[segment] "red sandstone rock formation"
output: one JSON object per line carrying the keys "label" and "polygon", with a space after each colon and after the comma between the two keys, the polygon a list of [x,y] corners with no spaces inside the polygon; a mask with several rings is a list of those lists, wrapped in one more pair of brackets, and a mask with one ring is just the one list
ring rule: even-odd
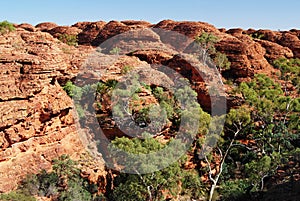
{"label": "red sandstone rock formation", "polygon": [[[74,110],[71,100],[61,88],[59,83],[64,83],[70,79],[74,79],[88,56],[101,43],[118,34],[133,30],[152,27],[181,33],[193,39],[204,31],[212,33],[221,38],[216,45],[217,50],[226,54],[231,62],[230,77],[237,79],[242,78],[251,78],[255,72],[269,72],[274,70],[271,65],[274,60],[281,57],[291,58],[300,56],[300,30],[294,30],[282,32],[266,30],[252,30],[232,29],[227,31],[202,22],[177,22],[170,20],[165,20],[155,25],[142,21],[80,22],[70,27],[57,25],[53,23],[41,23],[34,27],[28,24],[16,25],[16,31],[0,36],[0,172],[0,192],[6,192],[16,187],[18,182],[28,173],[37,172],[43,168],[49,169],[51,165],[51,160],[62,154],[68,154],[77,159],[80,154],[86,151],[80,141],[73,114]],[[209,98],[205,84],[199,76],[199,72],[194,72],[192,66],[185,60],[177,56],[175,52],[144,49],[135,51],[120,58],[112,64],[105,67],[107,72],[101,79],[119,79],[121,75],[121,69],[126,65],[137,67],[144,66],[148,67],[159,64],[167,65],[197,84],[198,98],[202,100],[202,106],[209,108]],[[166,38],[158,32],[148,31],[145,39],[153,48],[158,43],[162,41],[172,45],[178,45],[178,41],[173,38]],[[89,169],[85,169],[84,174],[94,182],[99,180],[103,181],[105,177],[104,164],[99,163],[97,174],[93,173]],[[72,47],[65,44],[56,39],[60,34],[69,34],[78,36],[79,47]],[[261,37],[253,38],[254,34]],[[152,78],[147,81],[151,83]],[[182,41],[186,43],[191,41]]]}

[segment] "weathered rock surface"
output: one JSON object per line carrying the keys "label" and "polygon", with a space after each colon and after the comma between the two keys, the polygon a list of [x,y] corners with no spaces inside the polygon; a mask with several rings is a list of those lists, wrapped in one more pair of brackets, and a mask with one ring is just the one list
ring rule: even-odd
{"label": "weathered rock surface", "polygon": [[[5,192],[15,188],[20,180],[28,173],[36,173],[43,169],[49,169],[51,166],[51,160],[61,155],[66,154],[76,157],[85,150],[79,138],[73,115],[73,104],[71,100],[56,81],[63,78],[69,79],[73,77],[72,73],[76,70],[75,63],[79,62],[80,58],[84,58],[84,52],[68,46],[53,38],[49,33],[39,32],[29,32],[27,26],[22,30],[23,24],[14,32],[0,36],[1,43],[0,48],[0,118],[0,192]],[[68,48],[68,51],[72,51],[72,55],[68,53],[64,53],[64,48]],[[78,57],[72,63],[71,61],[74,56]],[[105,175],[104,168],[102,164],[103,175]]]}
{"label": "weathered rock surface", "polygon": [[[167,45],[173,46],[177,50],[183,50],[193,41],[194,37],[199,36],[203,31],[212,33],[220,39],[216,45],[217,50],[227,55],[231,63],[231,69],[228,74],[230,78],[241,79],[246,79],[258,72],[269,73],[273,71],[272,62],[276,59],[282,57],[292,58],[300,56],[300,30],[294,30],[281,32],[267,30],[217,29],[212,25],[201,22],[177,22],[170,20],[164,20],[155,25],[142,21],[80,22],[70,26],[60,26],[54,23],[41,23],[35,26],[24,23],[16,26],[16,31],[0,36],[0,192],[4,192],[14,189],[22,178],[29,173],[35,173],[44,168],[49,170],[52,159],[62,154],[69,154],[74,158],[80,159],[80,155],[86,151],[78,135],[78,128],[73,114],[74,108],[71,100],[59,85],[71,79],[75,80],[77,74],[90,65],[102,72],[101,80],[119,79],[123,76],[122,69],[126,66],[132,66],[137,68],[145,68],[144,74],[145,82],[159,85],[164,78],[158,76],[155,68],[160,65],[166,65],[191,80],[198,94],[198,98],[203,107],[210,109],[210,99],[204,78],[205,74],[212,77],[203,68],[197,71],[187,59],[179,56],[176,51],[166,49]],[[145,28],[156,28],[152,30],[148,29],[130,38],[123,38],[117,43],[121,47],[126,46],[126,55],[104,55],[102,59],[108,63],[98,61],[101,54],[94,53],[96,47],[116,35],[132,30],[138,30]],[[102,182],[105,187],[106,174],[103,162],[101,161],[90,168],[84,168],[83,174],[93,182]],[[77,35],[79,46],[75,47],[69,46],[56,39],[61,34]],[[160,29],[172,31],[188,36],[190,41],[183,37],[170,37],[164,34]],[[134,39],[143,40],[147,45],[138,50],[134,49],[138,46]],[[108,130],[107,135],[112,136],[116,130]],[[161,49],[154,49],[161,44],[167,44]],[[86,76],[92,76],[87,70]]]}
{"label": "weathered rock surface", "polygon": [[83,44],[90,45],[92,42],[97,36],[99,32],[104,26],[106,23],[102,21],[98,21],[100,22],[96,22],[88,23],[90,22],[82,23],[77,23],[74,25],[73,26],[77,27],[80,29],[82,29],[82,32],[78,34],[78,42],[79,44]]}
{"label": "weathered rock surface", "polygon": [[47,31],[52,29],[53,28],[57,27],[58,25],[54,23],[50,22],[42,22],[44,23],[40,23],[35,26],[37,28],[41,31]]}
{"label": "weathered rock surface", "polygon": [[57,38],[61,35],[63,34],[70,35],[75,35],[77,36],[82,30],[76,27],[62,26],[58,26],[51,29],[46,31],[48,32],[53,36]]}

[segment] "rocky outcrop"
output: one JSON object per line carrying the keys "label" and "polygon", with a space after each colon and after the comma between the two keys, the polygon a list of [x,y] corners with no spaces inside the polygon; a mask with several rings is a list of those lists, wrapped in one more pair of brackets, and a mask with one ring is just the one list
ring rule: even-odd
{"label": "rocky outcrop", "polygon": [[130,30],[130,27],[120,22],[116,21],[112,21],[108,23],[104,25],[104,26],[97,35],[95,39],[92,41],[92,45],[97,46],[101,44],[103,42],[109,38],[110,38],[118,34],[120,34]]}
{"label": "rocky outcrop", "polygon": [[16,26],[19,28],[20,28],[24,29],[28,31],[32,31],[30,32],[36,31],[36,28],[32,25],[27,23],[23,23]]}
{"label": "rocky outcrop", "polygon": [[290,31],[281,31],[261,30],[257,30],[259,31],[252,30],[248,30],[246,33],[250,35],[251,34],[256,37],[258,37],[263,40],[269,41],[275,43],[276,43],[284,47],[286,47],[293,52],[294,56],[295,57],[299,58],[300,56],[300,47],[299,30],[296,30],[294,29]]}
{"label": "rocky outcrop", "polygon": [[216,45],[217,50],[221,52],[226,54],[228,58],[231,63],[231,69],[230,71],[236,78],[241,77],[249,77],[253,76],[253,75],[256,70],[265,69],[270,67],[270,65],[264,56],[267,51],[259,44],[252,40],[249,36],[238,33],[233,33],[233,36],[224,36]]}
{"label": "rocky outcrop", "polygon": [[291,33],[285,32],[282,35],[282,36],[277,42],[283,46],[287,47],[293,51],[295,57],[299,58],[300,56],[300,40],[298,36]]}
{"label": "rocky outcrop", "polygon": [[[210,97],[203,75],[212,76],[202,67],[198,72],[187,59],[178,55],[176,51],[167,48],[172,45],[177,50],[183,50],[198,36],[204,31],[215,34],[219,39],[216,45],[217,50],[227,55],[231,63],[231,69],[226,72],[228,77],[236,79],[250,79],[256,72],[269,73],[273,71],[272,62],[276,59],[282,57],[292,58],[300,56],[300,30],[283,31],[229,29],[218,29],[208,23],[198,22],[177,22],[170,20],[165,20],[154,25],[144,21],[128,21],[94,22],[80,22],[70,26],[59,26],[53,22],[41,23],[35,26],[24,23],[16,26],[16,31],[0,36],[0,192],[4,192],[14,189],[22,178],[29,173],[35,173],[44,168],[49,170],[52,159],[62,154],[69,154],[74,158],[80,160],[80,155],[86,151],[78,135],[79,131],[73,114],[74,110],[73,103],[60,86],[68,80],[75,80],[79,72],[83,72],[88,65],[96,66],[102,73],[101,80],[118,79],[124,76],[123,67],[129,66],[145,70],[141,74],[146,84],[160,85],[166,79],[160,76],[156,68],[161,65],[168,66],[190,80],[198,94],[198,100],[208,112],[210,107]],[[95,53],[95,48],[105,41],[119,34],[140,29],[146,29],[130,37],[119,38],[118,45],[126,50],[125,55],[103,55],[99,52]],[[106,174],[103,161],[99,161],[89,168],[83,167],[83,175],[93,182],[102,182],[103,192],[105,191]],[[62,34],[75,35],[78,39],[79,46],[75,47],[65,44],[57,39]],[[123,134],[110,128],[112,121],[108,121],[106,133],[111,140],[114,134]],[[189,38],[165,34],[160,30],[167,30],[187,36]],[[102,57],[104,62],[116,58],[112,63],[93,62],[93,56],[98,59]],[[147,46],[138,46],[136,39],[144,41]],[[109,46],[106,51],[110,51],[113,46]],[[91,76],[87,70],[85,76]],[[231,100],[229,107],[234,105]],[[166,46],[159,46],[163,42]]]}
{"label": "rocky outcrop", "polygon": [[48,31],[52,29],[53,28],[57,27],[58,25],[54,23],[50,22],[42,22],[44,23],[40,23],[35,26],[35,27],[41,31]]}
{"label": "rocky outcrop", "polygon": [[78,42],[79,44],[90,45],[94,39],[95,39],[102,28],[103,28],[106,23],[102,21],[98,21],[100,22],[84,23],[77,23],[74,25],[72,25],[81,29],[82,29],[82,32],[78,34]]}
{"label": "rocky outcrop", "polygon": [[293,58],[294,56],[293,51],[290,49],[286,47],[284,47],[276,43],[270,41],[264,40],[256,40],[264,49],[265,47],[266,52],[265,55],[264,55],[267,60],[271,62],[272,61],[276,60],[276,59],[285,57],[288,58]]}
{"label": "rocky outcrop", "polygon": [[[73,115],[73,103],[58,83],[59,78],[67,77],[71,79],[76,69],[73,65],[85,56],[83,52],[79,53],[77,49],[68,46],[53,38],[49,33],[25,31],[29,29],[23,25],[14,32],[0,36],[0,80],[1,84],[0,99],[0,192],[5,192],[15,188],[20,180],[28,173],[36,173],[43,169],[49,169],[51,166],[51,160],[65,153],[75,157],[86,151],[85,150],[79,138]],[[64,47],[75,54],[64,53]],[[77,60],[72,64],[71,59],[77,54]]]}
{"label": "rocky outcrop", "polygon": [[193,38],[200,35],[203,32],[209,32],[218,33],[219,31],[214,26],[207,23],[201,22],[192,22],[186,21],[182,22],[178,22],[170,20],[165,20],[158,23],[158,24],[153,27],[156,28],[173,31],[178,32],[187,36],[191,38]]}
{"label": "rocky outcrop", "polygon": [[76,27],[62,26],[58,26],[53,28],[49,30],[46,31],[48,32],[53,36],[57,38],[61,35],[64,34],[69,35],[73,35],[77,36],[82,30]]}

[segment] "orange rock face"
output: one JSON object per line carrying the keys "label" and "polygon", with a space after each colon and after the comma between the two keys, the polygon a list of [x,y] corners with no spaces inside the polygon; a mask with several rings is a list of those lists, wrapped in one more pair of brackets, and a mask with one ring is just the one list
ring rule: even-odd
{"label": "orange rock face", "polygon": [[[274,70],[271,65],[274,60],[281,57],[291,58],[300,56],[300,30],[293,30],[284,32],[265,30],[217,29],[212,25],[201,22],[177,22],[170,20],[165,20],[155,25],[142,21],[80,22],[70,26],[59,26],[54,23],[42,23],[35,26],[28,24],[16,25],[16,31],[0,36],[0,192],[6,192],[15,188],[20,180],[28,173],[36,173],[42,169],[50,169],[52,159],[62,154],[68,154],[75,158],[86,151],[78,136],[78,129],[73,115],[74,109],[73,102],[62,89],[60,85],[75,77],[88,56],[94,51],[96,46],[118,34],[142,28],[157,28],[157,31],[146,30],[143,39],[151,48],[132,52],[107,66],[103,65],[107,73],[102,76],[103,81],[110,79],[119,79],[122,75],[122,68],[126,65],[136,67],[147,67],[148,71],[143,74],[145,82],[159,85],[162,78],[150,68],[156,65],[167,65],[187,78],[194,84],[194,88],[198,93],[198,100],[209,112],[210,100],[201,72],[196,72],[186,60],[177,56],[174,52],[155,50],[151,49],[161,41],[173,45],[191,42],[186,40],[178,42],[176,38],[168,38],[160,34],[158,29],[162,29],[176,32],[186,35],[192,40],[204,31],[212,33],[220,39],[215,46],[217,50],[227,55],[231,63],[230,78],[239,79],[251,78],[257,72],[269,72]],[[105,183],[105,170],[104,163],[99,163],[97,173],[84,168],[84,175],[94,182],[101,181]],[[60,34],[77,35],[79,47],[68,46],[56,39]],[[127,41],[123,40],[118,44],[123,45]],[[114,134],[108,132],[110,136]]]}
{"label": "orange rock face", "polygon": [[52,37],[50,34],[41,32],[29,32],[28,26],[22,25],[15,32],[0,36],[0,46],[1,50],[0,55],[0,83],[1,81],[0,99],[0,192],[5,192],[14,189],[22,178],[29,173],[36,173],[43,169],[50,169],[52,160],[63,154],[68,154],[74,157],[85,151],[78,136],[77,129],[73,116],[73,105],[72,101],[62,89],[58,83],[57,78],[70,77],[71,79],[74,68],[70,59],[70,55],[63,52],[63,48],[68,48],[75,53],[77,50],[67,46]]}

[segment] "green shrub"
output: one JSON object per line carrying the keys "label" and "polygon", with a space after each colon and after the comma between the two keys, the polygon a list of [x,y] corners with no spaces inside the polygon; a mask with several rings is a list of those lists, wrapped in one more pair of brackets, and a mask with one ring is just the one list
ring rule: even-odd
{"label": "green shrub", "polygon": [[110,54],[116,55],[120,55],[119,54],[121,50],[119,47],[115,47],[110,50]]}
{"label": "green shrub", "polygon": [[250,34],[250,38],[251,37],[254,39],[263,39],[265,37],[264,34],[256,32],[257,33]]}
{"label": "green shrub", "polygon": [[202,184],[201,180],[197,171],[193,170],[188,170],[190,171],[183,171],[182,180],[182,195],[187,195],[192,198],[195,199],[202,197],[205,193],[204,188]]}
{"label": "green shrub", "polygon": [[207,57],[210,56],[220,72],[224,70],[226,70],[230,69],[231,64],[228,59],[226,55],[217,51],[215,47],[215,44],[220,40],[218,37],[211,33],[204,32],[199,36],[195,37],[195,43],[201,46],[202,49],[200,51],[200,58],[204,61],[206,61]]}
{"label": "green shrub", "polygon": [[[140,160],[138,154],[148,154],[152,152],[160,150],[166,146],[149,136],[151,135],[144,132],[145,139],[142,140],[138,138],[129,139],[124,137],[113,140],[109,148],[118,164],[128,163],[126,164],[130,165],[126,168],[133,168],[138,174],[120,174],[114,181],[115,188],[111,196],[111,200],[119,201],[125,201],[138,200],[142,201],[147,200],[151,200],[155,201],[164,200],[163,192],[166,192],[174,197],[179,194],[180,189],[178,185],[181,179],[182,171],[180,167],[180,162],[173,162],[166,168],[152,173],[142,174],[139,173],[140,170],[156,170],[159,166],[162,162],[160,156],[150,155],[142,159],[144,164],[149,164],[150,160],[152,165],[146,166],[142,165]],[[120,153],[119,148],[129,153],[133,153],[133,155],[124,161],[123,159],[119,160]],[[181,147],[179,146],[175,148]]]}
{"label": "green shrub", "polygon": [[230,69],[231,63],[228,59],[226,55],[222,53],[218,52],[215,55],[214,59],[213,59],[215,64],[219,71],[228,70]]}
{"label": "green shrub", "polygon": [[7,21],[3,21],[1,22],[0,23],[0,34],[4,34],[15,30],[15,28],[12,23],[11,23]]}
{"label": "green shrub", "polygon": [[248,192],[246,192],[251,190],[251,184],[245,180],[228,180],[223,182],[220,186],[220,192],[222,199],[223,200],[227,201],[241,200],[241,198],[246,196]]}
{"label": "green shrub", "polygon": [[75,85],[70,81],[67,81],[67,82],[63,88],[69,96],[75,100],[81,100],[83,93],[83,92],[82,88],[79,87]]}
{"label": "green shrub", "polygon": [[106,86],[110,89],[115,89],[118,83],[118,81],[113,79],[109,79],[108,81],[107,79]]}
{"label": "green shrub", "polygon": [[211,33],[204,32],[199,36],[195,37],[195,42],[198,44],[206,51],[210,54],[214,54],[216,50],[215,47],[215,43],[217,43],[219,39],[218,37]]}
{"label": "green shrub", "polygon": [[77,46],[78,44],[78,39],[76,35],[64,34],[60,34],[58,38],[61,42],[68,44],[70,46]]}
{"label": "green shrub", "polygon": [[279,69],[280,70],[280,74],[279,78],[282,80],[286,80],[284,81],[289,82],[292,84],[298,89],[298,93],[299,93],[300,85],[300,59],[298,58],[293,59],[279,58],[280,59],[276,59],[273,63],[274,67]]}
{"label": "green shrub", "polygon": [[33,197],[29,195],[27,195],[21,192],[15,191],[5,194],[1,194],[0,196],[0,200],[3,201],[35,201],[37,200]]}
{"label": "green shrub", "polygon": [[121,73],[122,75],[126,74],[134,68],[131,66],[126,65],[121,69]]}
{"label": "green shrub", "polygon": [[22,182],[18,189],[18,193],[14,193],[10,195],[5,195],[6,200],[20,201],[35,201],[29,196],[43,196],[55,198],[59,201],[71,201],[75,200],[82,201],[92,201],[92,192],[88,191],[92,189],[92,187],[87,181],[81,177],[80,173],[80,169],[77,168],[77,163],[70,159],[69,155],[62,155],[57,159],[53,160],[52,172],[47,173],[44,169],[38,175],[29,175]]}

